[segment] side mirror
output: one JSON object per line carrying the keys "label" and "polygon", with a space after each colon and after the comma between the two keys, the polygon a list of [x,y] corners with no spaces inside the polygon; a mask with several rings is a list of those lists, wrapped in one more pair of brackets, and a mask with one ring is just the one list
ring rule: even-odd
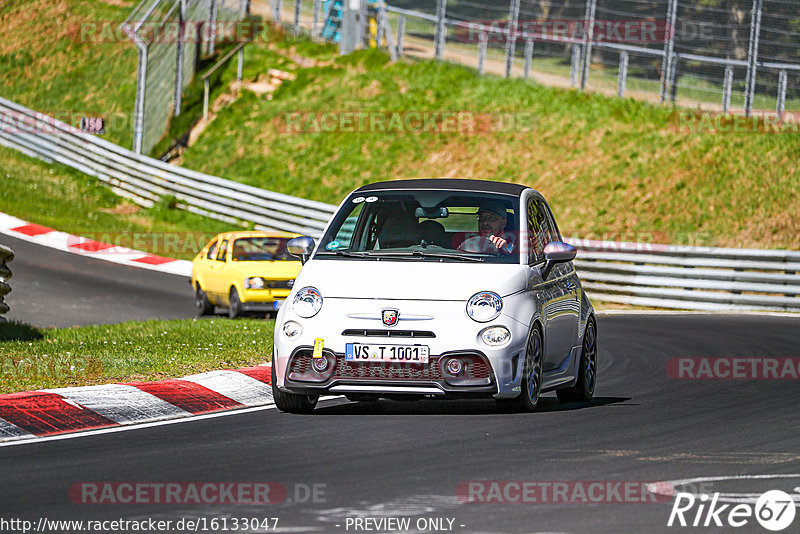
{"label": "side mirror", "polygon": [[287,249],[290,254],[301,259],[301,263],[305,264],[315,247],[315,243],[312,237],[306,236],[301,236],[291,239],[287,244]]}
{"label": "side mirror", "polygon": [[577,251],[575,247],[566,243],[553,241],[547,244],[544,249],[545,259],[545,264],[541,270],[542,279],[545,280],[555,264],[572,261],[576,256]]}

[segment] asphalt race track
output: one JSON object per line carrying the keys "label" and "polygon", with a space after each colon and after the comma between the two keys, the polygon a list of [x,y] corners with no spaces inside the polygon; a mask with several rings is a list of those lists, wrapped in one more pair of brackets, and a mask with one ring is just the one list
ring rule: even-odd
{"label": "asphalt race track", "polygon": [[[278,518],[278,532],[387,532],[393,529],[354,529],[353,518],[411,518],[411,532],[515,533],[534,532],[768,532],[752,518],[744,528],[666,527],[673,503],[537,502],[515,503],[464,503],[456,491],[470,481],[578,482],[583,481],[635,482],[710,478],[678,486],[685,491],[720,492],[728,502],[774,489],[800,494],[800,380],[679,380],[668,377],[666,368],[669,358],[719,356],[756,358],[800,356],[800,318],[742,315],[605,315],[598,317],[599,383],[593,403],[561,405],[548,393],[539,412],[531,414],[499,413],[492,402],[381,402],[376,405],[354,404],[338,399],[323,401],[312,416],[286,415],[270,409],[124,431],[0,447],[0,508],[3,516],[33,520],[172,520],[189,519]],[[89,302],[116,301],[120,320],[128,313],[161,317],[190,315],[192,302],[189,287],[172,289],[166,275],[104,265],[63,253],[64,262],[40,265],[32,245],[11,243],[18,253],[12,281],[18,296],[36,281],[39,291],[11,304],[21,313],[25,302],[53,309],[52,323],[70,309],[72,296],[82,294]],[[70,486],[83,482],[277,482],[287,489],[287,500],[273,505],[190,504],[77,504],[69,497]],[[443,529],[416,530],[416,521],[446,518]],[[65,317],[70,325],[106,316],[98,309],[97,314]],[[303,498],[315,483],[319,492],[316,500]],[[199,532],[226,532],[207,523]],[[786,533],[799,531],[800,513]],[[113,273],[122,269],[130,275],[121,280]],[[693,520],[696,507],[686,517]],[[129,310],[128,301],[139,303]]]}
{"label": "asphalt race track", "polygon": [[61,327],[122,322],[132,320],[188,318],[194,315],[193,294],[186,278],[174,275],[125,266],[48,248],[0,234],[0,242],[15,251],[15,258],[10,264],[13,275],[10,281],[12,291],[5,300],[12,310],[5,317],[41,327],[54,326]]}

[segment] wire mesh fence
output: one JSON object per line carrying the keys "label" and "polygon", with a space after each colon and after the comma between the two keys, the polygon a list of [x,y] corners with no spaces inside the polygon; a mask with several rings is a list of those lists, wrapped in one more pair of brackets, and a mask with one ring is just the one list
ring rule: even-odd
{"label": "wire mesh fence", "polygon": [[[560,0],[434,0],[422,3],[414,0],[395,0],[387,6],[386,22],[396,37],[395,51],[418,57],[443,59],[476,67],[479,71],[512,76],[532,76],[551,85],[567,86],[715,110],[739,112],[800,110],[800,2],[793,0]],[[373,0],[346,0],[351,3],[376,4]],[[326,14],[320,11],[322,25]]]}
{"label": "wire mesh fence", "polygon": [[180,113],[183,89],[191,82],[203,54],[214,53],[216,42],[223,31],[233,30],[237,39],[240,28],[232,28],[223,24],[241,20],[249,14],[250,0],[144,0],[134,8],[122,27],[138,49],[139,54],[134,122],[134,135],[133,150],[138,154],[149,153],[165,134],[169,126],[170,118]]}

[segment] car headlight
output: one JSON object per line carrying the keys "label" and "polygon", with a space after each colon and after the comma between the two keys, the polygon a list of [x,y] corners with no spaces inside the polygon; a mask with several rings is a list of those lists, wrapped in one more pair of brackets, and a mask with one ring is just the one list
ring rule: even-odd
{"label": "car headlight", "polygon": [[294,321],[287,321],[283,326],[283,332],[286,337],[291,339],[301,334],[302,332],[302,326],[298,323]]}
{"label": "car headlight", "polygon": [[315,287],[304,287],[297,292],[293,301],[293,309],[298,315],[304,318],[310,318],[317,314],[322,307],[323,301],[321,294]]}
{"label": "car headlight", "polygon": [[492,292],[479,292],[472,296],[467,303],[466,310],[468,316],[472,319],[478,322],[485,322],[492,321],[500,315],[502,308],[502,300],[500,296]]}
{"label": "car headlight", "polygon": [[266,284],[264,279],[260,277],[250,277],[245,280],[245,289],[263,289]]}
{"label": "car headlight", "polygon": [[488,346],[497,347],[507,344],[511,338],[511,334],[509,330],[502,326],[493,326],[483,330],[480,334],[481,341]]}

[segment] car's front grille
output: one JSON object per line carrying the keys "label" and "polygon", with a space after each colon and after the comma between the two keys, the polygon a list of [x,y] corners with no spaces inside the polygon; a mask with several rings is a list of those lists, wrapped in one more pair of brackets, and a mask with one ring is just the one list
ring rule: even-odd
{"label": "car's front grille", "polygon": [[[420,381],[437,381],[444,380],[439,363],[440,356],[431,356],[428,364],[397,363],[383,362],[357,362],[347,361],[343,356],[337,355],[335,367],[329,379],[397,380]],[[489,364],[483,356],[468,354],[458,355],[465,364],[462,377],[470,379],[491,379],[491,372]],[[316,374],[311,365],[312,361],[312,350],[300,350],[292,357],[289,369],[289,376],[296,380]]]}
{"label": "car's front grille", "polygon": [[405,330],[390,330],[368,329],[347,329],[342,332],[343,336],[376,337],[417,338],[435,338],[436,336],[433,332],[429,331]]}
{"label": "car's front grille", "polygon": [[431,357],[429,364],[420,364],[377,362],[350,362],[341,357],[337,357],[337,363],[333,378],[348,379],[426,380],[442,380],[442,375],[438,363],[438,357]]}
{"label": "car's front grille", "polygon": [[294,280],[266,280],[266,288],[273,289],[292,289],[294,282]]}

